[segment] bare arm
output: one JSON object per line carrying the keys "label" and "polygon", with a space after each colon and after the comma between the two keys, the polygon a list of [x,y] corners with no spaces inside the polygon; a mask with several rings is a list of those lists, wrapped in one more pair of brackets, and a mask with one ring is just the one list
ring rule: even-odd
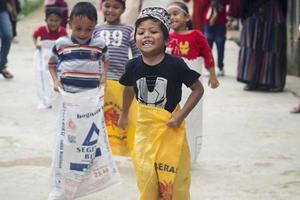
{"label": "bare arm", "polygon": [[127,85],[124,89],[123,93],[123,97],[122,110],[120,117],[118,121],[118,125],[121,129],[125,130],[127,128],[128,122],[128,116],[130,107],[134,97],[134,92],[133,87],[128,87]]}
{"label": "bare arm", "polygon": [[204,89],[200,81],[198,80],[190,87],[192,91],[182,109],[178,112],[173,114],[171,118],[167,123],[168,126],[174,128],[178,128],[182,122],[196,105],[203,95],[204,91]]}
{"label": "bare arm", "polygon": [[57,73],[57,71],[55,67],[50,67],[48,68],[53,81],[54,87],[54,91],[57,91],[58,93],[59,89],[58,88],[64,89],[63,88],[63,87],[61,83],[58,78]]}
{"label": "bare arm", "polygon": [[101,73],[101,77],[100,82],[101,84],[105,84],[107,79],[107,72],[109,65],[109,59],[105,59],[107,60],[102,61],[103,67]]}
{"label": "bare arm", "polygon": [[214,89],[218,87],[219,86],[219,82],[216,75],[215,70],[215,68],[213,67],[208,69],[209,73],[209,78],[208,85],[212,88]]}
{"label": "bare arm", "polygon": [[37,49],[41,49],[40,40],[40,38],[37,38],[33,36],[33,40],[34,44]]}

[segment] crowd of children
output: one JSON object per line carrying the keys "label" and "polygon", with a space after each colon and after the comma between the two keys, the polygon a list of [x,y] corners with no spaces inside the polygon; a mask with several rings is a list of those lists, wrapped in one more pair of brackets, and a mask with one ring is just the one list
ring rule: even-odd
{"label": "crowd of children", "polygon": [[[216,88],[220,85],[215,72],[214,59],[207,41],[201,31],[192,29],[191,18],[187,7],[184,3],[176,2],[169,5],[167,10],[161,7],[148,7],[141,10],[134,27],[121,22],[121,16],[126,8],[126,0],[102,0],[99,5],[105,21],[97,25],[97,10],[90,2],[79,2],[72,9],[68,22],[71,34],[67,35],[62,10],[52,6],[46,6],[46,25],[37,28],[33,34],[34,44],[38,50],[42,49],[41,42],[45,40],[55,41],[49,56],[48,66],[55,92],[79,93],[95,88],[106,87],[104,109],[108,105],[115,105],[119,110],[115,119],[115,124],[121,130],[127,130],[130,122],[129,113],[135,98],[137,103],[136,124],[134,135],[133,148],[131,154],[136,172],[138,187],[140,191],[140,199],[189,199],[190,175],[190,166],[188,145],[186,137],[184,122],[186,118],[202,97],[204,90],[199,78],[200,74],[189,67],[181,57],[192,60],[200,57],[204,58],[205,67],[209,72],[208,84],[212,88]],[[182,98],[182,84],[191,89],[190,93],[182,108],[179,104]],[[109,97],[117,93],[123,94],[114,99]],[[173,157],[168,156],[172,150]],[[52,106],[50,102],[46,107]],[[91,139],[91,134],[86,137]],[[108,127],[108,120],[105,119]],[[158,131],[154,135],[153,131]]]}

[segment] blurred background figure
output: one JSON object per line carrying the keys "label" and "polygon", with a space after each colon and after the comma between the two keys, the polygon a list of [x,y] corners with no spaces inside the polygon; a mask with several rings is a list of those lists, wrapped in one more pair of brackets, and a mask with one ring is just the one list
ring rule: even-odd
{"label": "blurred background figure", "polygon": [[14,1],[12,0],[0,0],[0,36],[1,40],[0,61],[0,72],[3,76],[4,78],[8,79],[12,79],[13,75],[8,71],[7,72],[7,67],[6,65],[8,61],[7,58],[8,55],[10,50],[12,37],[13,36],[12,31],[12,27],[11,22],[9,16],[12,15],[15,19],[17,16],[16,7]]}
{"label": "blurred background figure", "polygon": [[[122,16],[122,22],[124,22],[126,24],[134,24],[137,17],[140,11],[143,1],[144,0],[126,0],[126,8],[123,15]],[[99,0],[100,2],[103,0]]]}
{"label": "blurred background figure", "polygon": [[300,113],[300,101],[299,101],[297,106],[292,109],[291,112],[292,113]]}
{"label": "blurred background figure", "polygon": [[[291,110],[291,113],[300,113],[300,101],[299,99],[298,105]],[[297,41],[298,39],[298,45],[300,49],[300,25],[299,23],[298,30],[298,36]]]}
{"label": "blurred background figure", "polygon": [[[287,58],[286,49],[287,43],[286,28],[287,0],[230,0],[229,15],[229,19],[238,18],[242,19],[242,25],[239,58],[238,63],[237,80],[240,82],[246,83],[245,90],[256,90],[276,92],[284,91],[287,72]],[[231,27],[231,19],[228,23],[228,27]]]}
{"label": "blurred background figure", "polygon": [[[203,33],[204,21],[203,15],[202,13],[204,12],[203,8],[203,0],[193,0],[193,9],[192,14],[193,28],[196,29],[201,30]],[[192,0],[185,0],[183,1],[187,3],[191,1]]]}
{"label": "blurred background figure", "polygon": [[[16,40],[17,32],[17,20],[18,22],[17,16],[13,16],[14,15],[10,14],[10,19],[12,26],[13,38],[12,42],[14,43],[18,43],[17,38]],[[21,4],[19,0],[14,0],[16,10],[16,14],[18,15],[21,11]]]}
{"label": "blurred background figure", "polygon": [[68,21],[68,16],[69,10],[67,2],[64,0],[45,0],[45,9],[47,9],[47,7],[57,7],[61,9],[63,15],[63,19],[61,25],[65,28],[66,28]]}
{"label": "blurred background figure", "polygon": [[48,62],[55,42],[58,38],[63,36],[67,36],[67,33],[65,29],[61,24],[63,16],[60,8],[56,7],[48,7],[45,11],[45,24],[39,26],[34,30],[33,35],[33,41],[35,46],[37,50],[34,54],[33,60],[36,70],[36,77],[38,100],[38,108],[43,109],[52,108],[51,96],[53,90],[51,81],[51,77],[48,68]]}
{"label": "blurred background figure", "polygon": [[225,75],[224,70],[224,57],[226,37],[226,26],[227,20],[226,11],[226,7],[229,6],[229,0],[202,0],[203,6],[202,4],[203,8],[202,18],[204,18],[203,24],[204,26],[204,33],[207,38],[209,44],[212,49],[213,47],[213,43],[217,44],[216,45],[217,51],[217,66],[219,71],[217,73],[218,76],[223,76]]}
{"label": "blurred background figure", "polygon": [[[226,7],[229,6],[229,0],[193,0],[193,15],[192,13],[193,28],[196,29],[201,30],[205,35],[211,48],[213,48],[213,43],[215,43],[217,48],[217,66],[219,70],[217,74],[220,76],[225,76],[224,69],[224,56],[226,36],[226,28],[227,18]],[[184,2],[190,2],[190,0],[184,0]]]}

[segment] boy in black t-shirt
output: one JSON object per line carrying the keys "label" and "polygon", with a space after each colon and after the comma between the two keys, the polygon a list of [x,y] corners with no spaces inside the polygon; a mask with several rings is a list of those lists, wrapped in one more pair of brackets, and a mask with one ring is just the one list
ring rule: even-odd
{"label": "boy in black t-shirt", "polygon": [[[178,127],[183,120],[197,103],[203,93],[203,89],[202,85],[198,79],[200,75],[196,72],[190,69],[182,59],[165,53],[165,50],[169,41],[169,21],[162,21],[165,19],[157,19],[156,16],[152,17],[151,12],[147,15],[139,17],[136,22],[135,40],[137,46],[143,55],[130,60],[126,65],[126,73],[120,78],[120,83],[125,86],[124,97],[124,103],[128,104],[128,110],[135,92],[138,102],[148,105],[159,106],[167,110],[172,113],[181,100],[181,91],[182,83],[191,88],[192,92],[185,106],[174,116],[170,120],[168,124],[174,128]],[[122,116],[126,116],[126,112],[127,106],[123,107]],[[122,128],[126,127],[120,124]],[[155,9],[153,12],[155,16]]]}
{"label": "boy in black t-shirt", "polygon": [[[181,125],[185,118],[198,102],[202,96],[204,91],[202,85],[198,79],[200,75],[196,72],[190,69],[180,57],[176,57],[165,53],[165,50],[168,45],[169,39],[169,29],[170,21],[168,13],[163,8],[157,7],[151,7],[143,9],[135,24],[135,37],[136,45],[140,50],[142,55],[132,59],[126,64],[126,69],[125,73],[121,78],[119,82],[125,86],[123,94],[123,106],[121,115],[118,124],[121,129],[126,129],[128,121],[128,114],[131,103],[135,95],[136,98],[139,103],[139,108],[147,105],[149,111],[152,109],[156,112],[156,107],[160,107],[171,113],[170,118],[165,121],[165,125],[176,131]],[[138,153],[145,153],[152,150],[146,147],[149,140],[145,140],[144,145],[137,144],[138,137],[140,137],[139,127],[143,120],[138,119],[142,114],[138,113],[136,136],[133,153],[133,157]],[[192,92],[182,109],[178,109],[181,98],[181,93],[182,83],[191,88]],[[141,199],[160,199],[154,195],[145,197],[143,193],[148,186],[137,174],[138,183],[141,194]],[[173,187],[173,193],[169,194],[174,198],[189,199],[189,194],[186,196],[175,195]],[[161,190],[161,183],[158,179],[160,189],[159,196],[165,196],[166,191]],[[157,170],[161,170],[160,163],[154,162],[153,166]],[[186,171],[187,180],[189,180],[189,168],[181,171]],[[152,174],[145,172],[153,169],[146,168],[141,170],[146,174]],[[138,174],[141,167],[135,165]],[[189,188],[190,181],[186,181],[185,185]],[[154,135],[158,130],[152,130]],[[175,134],[170,137],[176,137]],[[146,194],[149,195],[149,189]],[[155,124],[155,120],[151,119]],[[141,112],[142,109],[137,109]]]}

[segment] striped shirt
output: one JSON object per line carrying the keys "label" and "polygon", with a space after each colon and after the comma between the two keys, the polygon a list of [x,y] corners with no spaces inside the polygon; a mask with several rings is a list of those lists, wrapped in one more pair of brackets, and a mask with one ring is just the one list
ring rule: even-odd
{"label": "striped shirt", "polygon": [[107,47],[104,41],[99,38],[92,38],[85,44],[79,44],[75,39],[70,36],[66,37],[62,37],[55,41],[55,44],[52,51],[52,54],[49,60],[49,67],[57,67],[58,76],[64,87],[64,90],[68,92],[78,92],[83,90],[88,89],[94,88],[99,86],[99,80],[101,73],[101,60],[108,60],[108,56]]}
{"label": "striped shirt", "polygon": [[112,25],[106,24],[104,25],[97,25],[94,32],[94,37],[99,37],[103,39],[106,43],[108,50],[110,58],[108,70],[107,75],[107,80],[119,80],[122,75],[124,74],[125,70],[125,65],[129,58],[129,53],[131,49],[132,57],[137,57],[140,53],[135,44],[134,37],[134,29],[132,26],[124,24]]}

